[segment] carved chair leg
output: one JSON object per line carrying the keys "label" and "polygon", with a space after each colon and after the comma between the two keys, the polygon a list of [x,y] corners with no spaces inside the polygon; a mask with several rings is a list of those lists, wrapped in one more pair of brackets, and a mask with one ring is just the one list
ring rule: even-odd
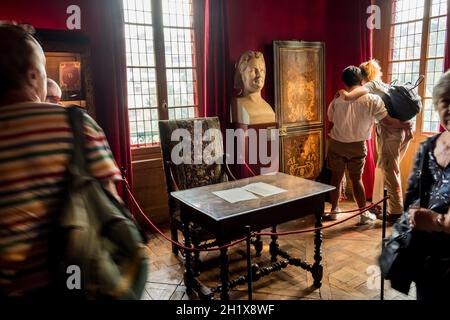
{"label": "carved chair leg", "polygon": [[[178,242],[178,230],[176,225],[174,221],[175,220],[171,220],[170,222],[171,226],[170,225],[171,231],[171,239],[174,241]],[[172,244],[172,251],[174,255],[178,255],[179,250],[177,246],[174,244]]]}
{"label": "carved chair leg", "polygon": [[[193,293],[194,279],[195,281],[194,276],[192,269],[192,255],[191,251],[187,250],[185,250],[184,259],[185,272],[184,273],[184,280],[186,288],[186,292],[188,295]],[[188,221],[183,221],[183,225],[184,245],[187,247],[191,247],[191,239],[189,223]]]}

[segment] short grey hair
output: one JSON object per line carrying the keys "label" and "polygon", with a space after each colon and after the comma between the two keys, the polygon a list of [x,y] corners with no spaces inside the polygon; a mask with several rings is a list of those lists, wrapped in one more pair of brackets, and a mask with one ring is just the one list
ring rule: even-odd
{"label": "short grey hair", "polygon": [[440,99],[444,96],[450,93],[450,69],[448,69],[442,76],[438,82],[435,86],[433,90],[432,99],[433,97],[433,104],[436,109],[437,107]]}

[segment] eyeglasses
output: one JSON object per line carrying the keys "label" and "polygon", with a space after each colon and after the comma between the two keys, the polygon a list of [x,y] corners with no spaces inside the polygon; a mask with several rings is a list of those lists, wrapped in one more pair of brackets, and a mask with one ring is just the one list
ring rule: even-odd
{"label": "eyeglasses", "polygon": [[48,102],[58,104],[61,100],[61,98],[57,96],[47,96],[46,98],[46,102]]}

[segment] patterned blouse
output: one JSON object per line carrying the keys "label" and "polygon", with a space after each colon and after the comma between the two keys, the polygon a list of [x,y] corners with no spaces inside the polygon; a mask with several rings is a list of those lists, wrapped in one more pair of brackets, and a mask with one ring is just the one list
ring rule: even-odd
{"label": "patterned blouse", "polygon": [[[450,165],[445,168],[441,168],[437,162],[433,152],[434,150],[436,141],[440,134],[438,134],[428,139],[421,144],[419,151],[416,156],[414,168],[412,173],[408,180],[408,187],[406,193],[404,207],[406,211],[411,204],[419,205],[420,199],[419,176],[422,181],[423,195],[422,206],[439,213],[446,214],[450,204]],[[420,167],[422,156],[426,153],[423,166],[423,173]]]}

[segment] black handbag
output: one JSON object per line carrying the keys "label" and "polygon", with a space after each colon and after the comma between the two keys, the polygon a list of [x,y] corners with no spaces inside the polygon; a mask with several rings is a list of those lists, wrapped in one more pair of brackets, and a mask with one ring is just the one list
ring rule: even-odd
{"label": "black handbag", "polygon": [[408,294],[413,277],[411,265],[413,256],[412,247],[412,231],[408,223],[406,211],[394,225],[392,234],[387,241],[378,260],[382,275],[384,279],[391,280],[391,286],[398,291]]}
{"label": "black handbag", "polygon": [[[408,295],[411,283],[415,277],[415,272],[414,267],[424,250],[424,246],[426,234],[421,231],[414,231],[409,227],[407,210],[405,211],[398,221],[394,224],[392,233],[383,246],[381,254],[378,259],[379,264],[383,278],[391,281],[391,287],[396,290]],[[427,198],[423,193],[424,188],[422,188],[425,159],[427,157],[429,148],[429,142],[427,142],[420,159],[419,170],[415,171],[418,179],[419,193],[419,198],[414,205],[422,207],[426,207]]]}

